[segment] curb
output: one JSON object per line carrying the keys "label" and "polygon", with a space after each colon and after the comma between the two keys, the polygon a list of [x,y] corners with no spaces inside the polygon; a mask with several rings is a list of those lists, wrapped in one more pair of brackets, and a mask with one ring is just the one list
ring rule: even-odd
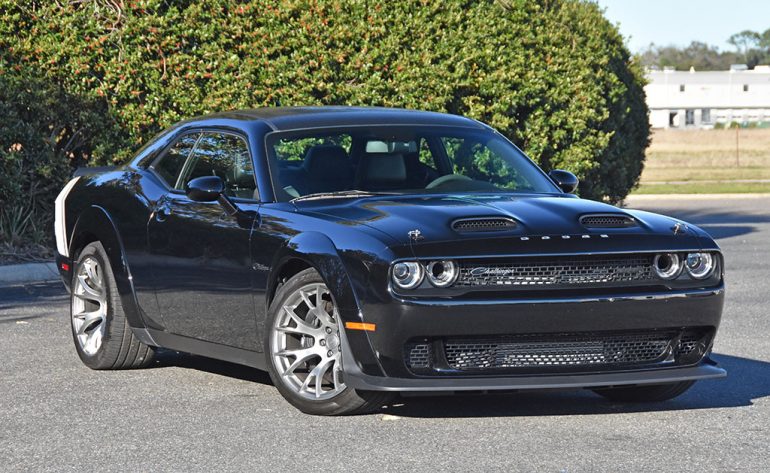
{"label": "curb", "polygon": [[0,266],[0,287],[15,285],[33,282],[42,282],[58,280],[60,277],[55,263],[50,262],[46,263],[28,263]]}

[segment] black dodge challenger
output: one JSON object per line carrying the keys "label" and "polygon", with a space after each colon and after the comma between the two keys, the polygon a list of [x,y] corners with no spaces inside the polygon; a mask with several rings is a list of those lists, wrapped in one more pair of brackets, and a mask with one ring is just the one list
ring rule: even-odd
{"label": "black dodge challenger", "polygon": [[624,401],[661,401],[681,394],[697,380],[726,375],[709,357],[722,312],[724,293],[722,252],[712,238],[696,226],[658,214],[621,209],[571,195],[579,182],[565,170],[546,174],[515,146],[490,127],[470,119],[445,114],[378,108],[319,107],[263,109],[223,113],[185,121],[159,134],[122,168],[84,169],[64,187],[56,202],[57,265],[71,294],[71,327],[77,353],[92,369],[121,369],[148,366],[159,346],[265,369],[282,395],[303,412],[329,415],[369,411],[383,405],[394,392],[449,392],[567,388],[588,388],[610,399]]}

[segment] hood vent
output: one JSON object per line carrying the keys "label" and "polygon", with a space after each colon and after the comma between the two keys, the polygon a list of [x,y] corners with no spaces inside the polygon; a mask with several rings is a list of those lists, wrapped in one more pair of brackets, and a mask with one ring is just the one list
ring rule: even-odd
{"label": "hood vent", "polygon": [[580,217],[579,221],[584,227],[591,228],[625,228],[637,226],[636,220],[632,217],[622,214],[591,214]]}
{"label": "hood vent", "polygon": [[488,232],[507,231],[516,228],[517,224],[514,219],[502,217],[481,217],[479,218],[462,218],[453,221],[451,225],[452,229],[459,233],[469,233]]}

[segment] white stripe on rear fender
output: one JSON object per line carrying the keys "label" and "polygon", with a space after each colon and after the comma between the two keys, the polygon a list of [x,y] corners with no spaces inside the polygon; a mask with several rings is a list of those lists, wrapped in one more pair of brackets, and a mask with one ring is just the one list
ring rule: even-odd
{"label": "white stripe on rear fender", "polygon": [[55,200],[55,219],[54,226],[58,253],[69,258],[69,253],[66,230],[65,215],[65,202],[68,194],[80,177],[75,177],[66,184]]}

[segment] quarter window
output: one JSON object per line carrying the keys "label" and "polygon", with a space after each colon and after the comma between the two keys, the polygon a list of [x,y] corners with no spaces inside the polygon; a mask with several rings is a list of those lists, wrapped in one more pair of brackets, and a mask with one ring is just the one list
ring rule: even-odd
{"label": "quarter window", "polygon": [[182,169],[200,134],[198,133],[194,133],[181,136],[168,150],[160,160],[151,167],[170,187],[177,187],[178,178]]}
{"label": "quarter window", "polygon": [[242,198],[254,199],[256,187],[254,172],[247,144],[242,138],[231,134],[221,133],[204,133],[201,137],[187,164],[180,188],[187,182],[198,177],[207,176],[219,176],[225,183],[225,192],[228,196]]}

